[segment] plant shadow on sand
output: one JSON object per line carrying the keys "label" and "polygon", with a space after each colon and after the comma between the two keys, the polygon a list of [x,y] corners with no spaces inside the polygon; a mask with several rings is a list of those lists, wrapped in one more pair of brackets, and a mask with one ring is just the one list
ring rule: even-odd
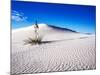
{"label": "plant shadow on sand", "polygon": [[50,43],[63,41],[68,40],[66,41],[71,40],[81,39],[90,38],[88,37],[78,37],[80,38],[67,39],[59,40],[47,41],[42,41],[42,38],[35,39],[33,38],[29,38],[26,40],[24,40],[24,45],[30,44],[31,45],[37,45],[38,43],[38,45]]}
{"label": "plant shadow on sand", "polygon": [[24,40],[24,45],[30,44],[31,45],[37,45],[38,43],[38,45],[50,43],[60,41],[62,40],[60,40],[48,41],[42,41],[42,39],[35,39],[29,38],[26,40]]}

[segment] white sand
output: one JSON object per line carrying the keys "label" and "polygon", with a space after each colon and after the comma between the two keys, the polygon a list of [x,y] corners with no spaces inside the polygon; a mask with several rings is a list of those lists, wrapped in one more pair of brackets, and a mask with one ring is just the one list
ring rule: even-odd
{"label": "white sand", "polygon": [[87,70],[94,69],[96,68],[95,49],[95,35],[80,34],[80,33],[73,32],[69,30],[65,30],[54,28],[50,26],[43,24],[39,24],[39,35],[42,36],[43,40],[43,42],[46,41],[53,41],[51,42],[46,43],[39,45],[29,45],[31,44],[24,45],[24,40],[28,39],[28,37],[31,37],[31,39],[34,35],[34,27],[32,26],[15,30],[12,31],[12,50],[11,67],[12,65],[11,72],[13,74],[31,73],[49,72],[62,71],[70,71],[83,70]]}

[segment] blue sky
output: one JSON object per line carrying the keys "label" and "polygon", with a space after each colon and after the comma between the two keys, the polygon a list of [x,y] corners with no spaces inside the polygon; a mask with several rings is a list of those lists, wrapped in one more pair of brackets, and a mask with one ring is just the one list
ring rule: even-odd
{"label": "blue sky", "polygon": [[16,1],[12,1],[12,12],[11,16],[12,20],[12,29],[13,29],[29,26],[35,23],[35,20],[38,20],[38,23],[44,23],[57,26],[71,29],[79,32],[86,33],[95,33],[96,19],[96,7],[94,6],[79,5],[63,4],[46,3],[32,2]]}

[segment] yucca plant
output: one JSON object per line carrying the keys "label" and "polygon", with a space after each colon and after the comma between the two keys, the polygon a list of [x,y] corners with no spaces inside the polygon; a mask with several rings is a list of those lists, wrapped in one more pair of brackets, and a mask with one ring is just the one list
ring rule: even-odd
{"label": "yucca plant", "polygon": [[41,36],[40,38],[38,31],[39,31],[39,27],[37,23],[37,20],[34,26],[35,37],[31,38],[28,38],[28,40],[25,40],[25,44],[33,44],[31,45],[36,44],[41,44],[42,38]]}

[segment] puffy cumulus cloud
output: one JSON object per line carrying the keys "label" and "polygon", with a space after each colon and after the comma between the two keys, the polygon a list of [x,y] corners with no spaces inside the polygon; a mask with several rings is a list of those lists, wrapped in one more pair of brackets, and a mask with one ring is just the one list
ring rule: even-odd
{"label": "puffy cumulus cloud", "polygon": [[24,13],[13,10],[12,11],[11,19],[14,21],[20,22],[25,21],[27,21],[27,17],[23,15],[25,14]]}

